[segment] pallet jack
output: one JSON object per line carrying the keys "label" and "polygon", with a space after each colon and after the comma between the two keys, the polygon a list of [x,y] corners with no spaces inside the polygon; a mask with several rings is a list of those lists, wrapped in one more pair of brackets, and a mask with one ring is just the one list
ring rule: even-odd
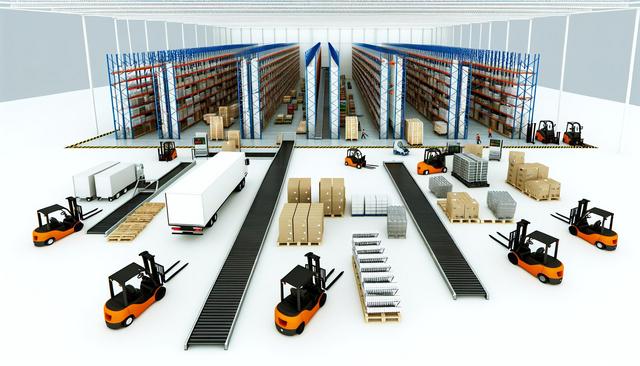
{"label": "pallet jack", "polygon": [[[613,229],[613,222],[614,214],[599,208],[595,207],[588,209],[588,203],[591,201],[583,199],[578,202],[578,206],[572,209],[568,217],[559,213],[551,214],[551,216],[563,222],[569,224],[569,232],[573,235],[581,238],[601,250],[612,251],[617,249],[618,235]],[[593,214],[601,218],[591,225],[588,220]]]}
{"label": "pallet jack", "polygon": [[[280,294],[281,300],[275,308],[275,324],[276,328],[281,334],[290,336],[302,334],[306,325],[321,307],[325,304],[327,297],[326,293],[344,273],[344,271],[340,272],[330,284],[326,286],[326,282],[334,272],[334,268],[327,274],[325,270],[320,267],[320,257],[312,252],[305,254],[308,263],[304,266],[298,265],[291,270],[280,282]],[[291,286],[290,293],[285,297],[285,285]]]}
{"label": "pallet jack", "polygon": [[538,125],[538,130],[536,131],[535,138],[536,140],[545,144],[555,144],[560,145],[560,133],[555,131],[555,122],[548,120],[541,120]]}
{"label": "pallet jack", "polygon": [[377,168],[377,165],[367,164],[366,160],[366,156],[362,154],[360,150],[356,148],[349,148],[347,151],[347,155],[345,159],[345,166],[349,166],[354,167],[358,169],[364,168],[369,169],[373,169]]}
{"label": "pallet jack", "polygon": [[573,146],[583,146],[584,142],[581,135],[582,129],[582,125],[578,122],[567,122],[566,129],[563,135],[563,143]]}
{"label": "pallet jack", "polygon": [[397,140],[394,142],[393,149],[393,154],[396,155],[406,156],[409,155],[409,150],[404,144],[401,140]]}
{"label": "pallet jack", "polygon": [[159,161],[164,161],[168,162],[173,160],[177,158],[177,152],[174,141],[166,141],[160,142],[160,146],[158,149],[158,155]]}
{"label": "pallet jack", "polygon": [[[71,234],[82,230],[84,226],[81,220],[86,220],[103,211],[96,208],[84,214],[81,206],[77,204],[77,199],[74,197],[67,197],[68,204],[68,208],[55,204],[41,209],[37,211],[38,223],[38,227],[33,230],[32,235],[34,245],[38,247],[48,246],[61,239]],[[58,213],[62,214],[63,220],[61,221],[52,215]]]}
{"label": "pallet jack", "polygon": [[[509,262],[522,268],[543,283],[550,284],[561,284],[564,272],[564,265],[557,258],[559,240],[542,232],[537,231],[527,234],[527,227],[531,223],[523,219],[518,222],[516,230],[512,231],[508,238],[499,232],[497,233],[502,239],[507,240],[507,244],[493,236],[489,235],[492,239],[510,251],[507,257]],[[544,244],[533,253],[530,247],[534,240],[542,244]],[[552,246],[556,246],[552,256],[549,252]]]}
{"label": "pallet jack", "polygon": [[446,160],[446,155],[443,151],[438,148],[429,148],[424,150],[424,159],[417,164],[417,175],[425,175],[439,173],[447,173]]}
{"label": "pallet jack", "polygon": [[[110,297],[105,304],[103,309],[105,322],[109,328],[116,329],[127,327],[148,308],[156,302],[161,300],[166,295],[166,288],[164,284],[168,282],[184,269],[189,264],[187,263],[180,267],[177,271],[167,278],[165,276],[181,262],[176,262],[165,271],[163,266],[155,262],[154,256],[147,251],[143,251],[140,255],[143,260],[143,266],[133,262],[109,277]],[[125,283],[135,277],[141,280],[139,288]],[[122,289],[120,293],[114,294],[113,282],[117,283]]]}

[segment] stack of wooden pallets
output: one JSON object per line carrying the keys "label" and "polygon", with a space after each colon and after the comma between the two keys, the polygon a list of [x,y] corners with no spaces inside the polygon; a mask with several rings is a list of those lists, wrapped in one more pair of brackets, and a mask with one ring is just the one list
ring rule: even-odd
{"label": "stack of wooden pallets", "polygon": [[144,203],[135,210],[129,215],[126,218],[116,229],[107,236],[107,241],[133,241],[139,234],[166,205],[163,203],[155,203],[147,202],[149,203]]}

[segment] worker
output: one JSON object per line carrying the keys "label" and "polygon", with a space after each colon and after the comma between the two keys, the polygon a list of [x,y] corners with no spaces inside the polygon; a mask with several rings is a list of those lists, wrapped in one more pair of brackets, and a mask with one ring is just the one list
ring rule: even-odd
{"label": "worker", "polygon": [[488,138],[491,139],[492,137],[492,129],[490,126],[488,129]]}
{"label": "worker", "polygon": [[477,145],[481,144],[481,138],[479,133],[477,133],[476,136],[476,144],[479,144]]}
{"label": "worker", "polygon": [[362,128],[361,133],[361,139],[366,139],[368,137],[367,133],[366,133],[364,128]]}

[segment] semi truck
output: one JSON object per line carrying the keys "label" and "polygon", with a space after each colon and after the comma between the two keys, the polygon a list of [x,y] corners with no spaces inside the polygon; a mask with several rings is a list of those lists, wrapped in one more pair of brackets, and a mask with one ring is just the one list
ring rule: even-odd
{"label": "semi truck", "polygon": [[119,163],[99,173],[94,176],[96,192],[96,196],[101,199],[107,199],[111,201],[118,198],[129,190],[135,187],[139,180],[144,180],[143,166],[141,164],[123,163]]}
{"label": "semi truck", "polygon": [[95,175],[96,175],[118,164],[117,162],[106,162],[74,175],[73,180],[74,194],[76,198],[83,199],[90,201],[96,198],[96,194]]}
{"label": "semi truck", "polygon": [[199,235],[203,234],[204,229],[213,225],[217,219],[217,212],[233,191],[240,192],[244,187],[248,170],[246,166],[250,163],[243,152],[218,152],[215,156],[202,163],[166,190],[165,195],[167,218],[172,234],[190,234]]}

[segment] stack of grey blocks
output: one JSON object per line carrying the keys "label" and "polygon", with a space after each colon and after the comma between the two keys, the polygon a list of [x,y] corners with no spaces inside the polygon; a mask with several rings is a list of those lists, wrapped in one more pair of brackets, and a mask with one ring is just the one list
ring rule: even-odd
{"label": "stack of grey blocks", "polygon": [[478,182],[486,182],[488,173],[488,160],[480,158],[475,155],[467,153],[459,153],[454,155],[453,162],[453,172],[455,173],[467,182],[471,183]]}
{"label": "stack of grey blocks", "polygon": [[403,206],[388,206],[387,213],[387,230],[388,238],[406,238],[407,220],[406,211]]}
{"label": "stack of grey blocks", "polygon": [[504,191],[489,191],[487,195],[487,204],[490,209],[493,213],[496,218],[501,219],[513,219],[515,215],[516,206],[516,202],[508,192]]}
{"label": "stack of grey blocks", "polygon": [[429,179],[429,190],[434,193],[437,198],[446,198],[448,192],[452,192],[452,185],[445,177],[441,176],[434,176]]}

